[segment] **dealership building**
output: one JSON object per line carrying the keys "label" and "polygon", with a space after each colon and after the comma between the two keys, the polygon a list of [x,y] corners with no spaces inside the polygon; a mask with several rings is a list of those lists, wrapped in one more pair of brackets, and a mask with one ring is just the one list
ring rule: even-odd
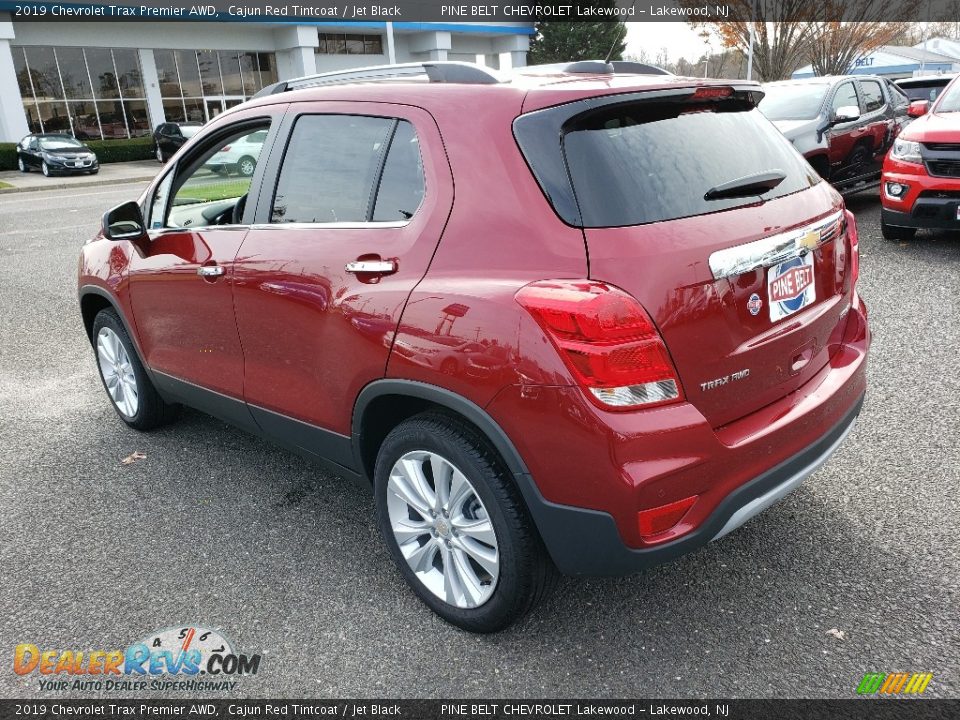
{"label": "dealership building", "polygon": [[533,23],[462,24],[381,22],[304,24],[255,22],[20,22],[0,12],[0,142],[16,142],[30,132],[69,132],[83,139],[118,139],[152,134],[153,127],[167,121],[206,121],[250,97],[264,86],[278,80],[353,67],[433,60],[471,61],[503,70],[525,65]]}

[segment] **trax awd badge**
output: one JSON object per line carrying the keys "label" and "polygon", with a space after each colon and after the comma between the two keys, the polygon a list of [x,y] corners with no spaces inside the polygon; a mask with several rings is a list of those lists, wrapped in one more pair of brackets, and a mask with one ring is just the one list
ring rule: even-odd
{"label": "trax awd badge", "polygon": [[743,380],[749,376],[750,372],[750,368],[745,368],[728,375],[700,383],[701,390],[704,391],[712,390],[732,382]]}

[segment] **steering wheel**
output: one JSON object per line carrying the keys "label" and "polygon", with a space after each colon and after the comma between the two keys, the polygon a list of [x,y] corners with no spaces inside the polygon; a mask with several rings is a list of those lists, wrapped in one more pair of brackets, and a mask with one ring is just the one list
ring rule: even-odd
{"label": "steering wheel", "polygon": [[232,210],[232,224],[242,224],[243,216],[246,204],[248,193],[246,193],[238,199]]}

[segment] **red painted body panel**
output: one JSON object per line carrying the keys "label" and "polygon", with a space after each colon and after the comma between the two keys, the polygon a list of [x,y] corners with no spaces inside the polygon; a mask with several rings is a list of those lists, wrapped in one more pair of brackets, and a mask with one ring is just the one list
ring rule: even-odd
{"label": "red painted body panel", "polygon": [[[835,243],[845,244],[845,237],[826,243],[813,253],[817,302],[778,322],[770,322],[766,271],[759,270],[715,281],[708,263],[711,252],[808,225],[842,209],[841,197],[823,181],[812,189],[749,207],[636,227],[587,230],[592,278],[617,285],[637,298],[655,320],[673,357],[688,400],[717,428],[780,398],[810,380],[828,361],[831,335],[843,330],[839,323],[849,301],[849,288],[837,281]],[[704,390],[701,383],[749,369],[745,379]],[[751,315],[746,306],[752,293],[757,293],[763,304],[758,315]],[[812,355],[800,369],[793,369],[795,359],[806,351]]]}
{"label": "red painted body panel", "polygon": [[858,298],[845,325],[845,336],[826,366],[793,393],[717,431],[691,403],[627,412],[604,412],[586,399],[579,388],[512,386],[501,391],[486,409],[518,446],[544,498],[555,503],[604,511],[613,515],[623,541],[630,547],[650,546],[639,537],[636,512],[695,495],[701,496],[680,525],[656,538],[656,545],[676,539],[704,521],[728,493],[811,444],[838,421],[863,394],[866,386],[866,356],[869,343],[865,312]]}
{"label": "red painted body panel", "polygon": [[[190,231],[164,231],[155,235],[150,243],[135,247],[130,256],[128,280],[130,302],[137,325],[144,360],[151,368],[237,398],[243,395],[243,357],[234,316],[232,287],[233,263],[246,233],[246,228],[213,228]],[[226,274],[213,278],[200,277],[196,270],[203,265],[222,265]]]}
{"label": "red painted body panel", "polygon": [[[236,263],[235,303],[240,337],[246,358],[245,397],[248,402],[348,436],[354,401],[365,384],[384,376],[393,335],[409,293],[425,273],[441,235],[453,201],[453,181],[439,130],[430,115],[423,110],[396,104],[325,103],[299,103],[290,112],[309,114],[335,113],[380,115],[408,120],[415,126],[419,140],[427,190],[421,207],[404,227],[329,228],[322,225],[256,226],[248,234]],[[398,272],[379,278],[368,278],[345,272],[347,262],[376,257],[397,260]]]}

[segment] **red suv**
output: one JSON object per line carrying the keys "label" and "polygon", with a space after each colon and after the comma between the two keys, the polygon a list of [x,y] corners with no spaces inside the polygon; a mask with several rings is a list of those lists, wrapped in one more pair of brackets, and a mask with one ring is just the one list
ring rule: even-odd
{"label": "red suv", "polygon": [[[841,200],[755,107],[762,94],[758,84],[639,74],[601,62],[525,69],[506,77],[473,65],[440,62],[355,71],[282,82],[210,123],[182,148],[140,198],[106,213],[101,234],[84,246],[79,271],[80,307],[105,386],[122,421],[142,431],[173,419],[178,404],[193,406],[328,464],[336,474],[371,483],[382,537],[406,581],[426,604],[454,625],[481,632],[501,629],[534,606],[557,570],[571,574],[624,574],[677,556],[723,536],[788,493],[825,461],[850,430],[863,402],[869,335],[866,310],[857,294],[858,254],[856,224]],[[261,130],[265,135],[252,177],[221,177],[206,163],[228,143]]]}
{"label": "red suv", "polygon": [[910,114],[920,117],[905,128],[893,145],[884,162],[881,183],[881,229],[884,238],[894,240],[910,240],[919,228],[960,229],[960,104],[960,85],[955,78],[931,105],[926,99],[911,102]]}

